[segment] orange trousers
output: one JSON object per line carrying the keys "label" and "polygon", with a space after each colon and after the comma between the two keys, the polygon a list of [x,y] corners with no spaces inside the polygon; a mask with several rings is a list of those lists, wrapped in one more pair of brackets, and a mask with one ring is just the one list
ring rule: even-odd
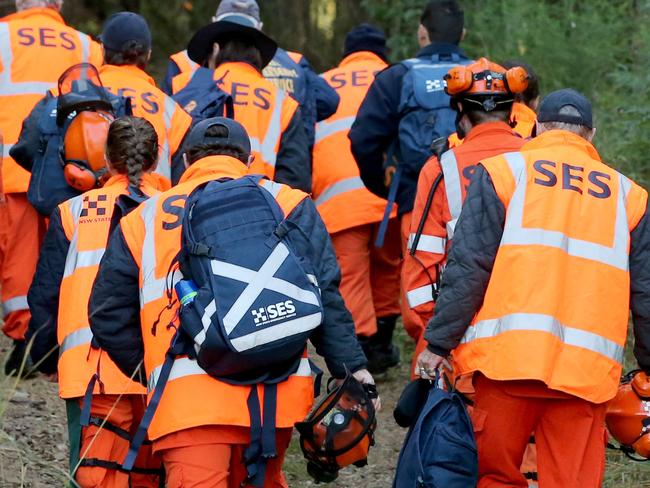
{"label": "orange trousers", "polygon": [[377,318],[399,315],[400,311],[399,299],[400,291],[400,239],[397,219],[390,219],[383,248],[376,248],[374,244],[379,224],[370,224],[358,226],[335,233],[331,237],[341,271],[341,278],[340,290],[346,305],[353,317],[357,334],[368,338],[377,332]]}
{"label": "orange trousers", "polygon": [[[410,270],[408,266],[403,265],[400,274],[400,302],[402,319],[405,330],[417,343],[419,340],[427,324],[422,324],[422,320],[414,310],[410,309],[406,295],[405,279],[404,278]],[[401,250],[402,257],[408,253],[407,246],[410,228],[412,212],[408,212],[400,218]],[[415,266],[412,259],[409,265]]]}
{"label": "orange trousers", "polygon": [[606,404],[594,404],[573,396],[547,388],[543,383],[535,381],[493,381],[478,373],[475,378],[476,395],[474,408],[471,413],[475,431],[479,458],[479,488],[498,487],[527,487],[528,483],[520,469],[531,432],[535,432],[537,452],[538,482],[540,488],[589,488],[601,486],[605,464],[605,429],[604,424]]}
{"label": "orange trousers", "polygon": [[[113,425],[134,435],[146,407],[146,397],[142,395],[124,395],[118,400],[118,395],[94,395],[92,401],[91,416],[106,419]],[[81,488],[155,488],[159,486],[159,477],[155,475],[122,472],[118,470],[96,467],[80,466],[76,472],[75,479]],[[122,463],[127,455],[130,441],[105,428],[101,429],[97,426],[91,425],[82,429],[82,435],[80,453],[80,458],[87,459],[97,459]],[[155,469],[161,467],[161,461],[151,453],[151,444],[142,446],[136,462],[136,467]]]}
{"label": "orange trousers", "polygon": [[[250,441],[250,428],[228,426],[202,426],[181,431],[168,435],[154,442],[154,451],[162,457],[166,473],[166,488],[236,488],[245,487],[246,469],[243,460],[244,453]],[[277,457],[267,460],[265,488],[287,488],[288,485],[282,472],[282,466],[285,454],[291,440],[292,428],[285,428],[276,430],[276,443]]]}
{"label": "orange trousers", "polygon": [[28,201],[25,193],[10,193],[5,195],[5,202],[0,205],[0,247],[2,302],[4,318],[3,333],[14,340],[23,340],[30,319],[30,315],[27,302],[27,293],[34,275],[42,242],[46,231],[45,219],[38,214]]}

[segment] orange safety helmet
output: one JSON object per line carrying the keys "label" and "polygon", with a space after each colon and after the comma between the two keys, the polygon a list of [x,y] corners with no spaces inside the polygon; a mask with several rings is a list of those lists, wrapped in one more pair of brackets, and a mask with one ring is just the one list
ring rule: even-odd
{"label": "orange safety helmet", "polygon": [[69,185],[82,192],[101,186],[107,180],[109,175],[106,167],[105,156],[105,149],[108,132],[111,123],[114,119],[113,115],[104,111],[82,111],[76,115],[69,124],[64,137],[62,152],[64,176]]}
{"label": "orange safety helmet", "polygon": [[529,76],[525,69],[519,66],[507,70],[501,66],[485,58],[481,58],[470,65],[462,65],[454,67],[444,76],[445,84],[445,92],[452,97],[452,101],[465,100],[481,105],[485,111],[495,110],[499,104],[511,103],[515,100],[513,94],[524,92],[527,87]]}
{"label": "orange safety helmet", "polygon": [[318,482],[330,482],[336,479],[341,468],[351,465],[361,467],[366,465],[369,448],[374,444],[374,432],[376,428],[375,410],[372,400],[377,397],[377,391],[374,385],[362,385],[349,372],[342,384],[331,390],[317,405],[308,416],[306,420],[295,425],[300,435],[300,444],[304,455],[308,462],[307,471]]}
{"label": "orange safety helmet", "polygon": [[[629,457],[636,460],[650,460],[650,378],[642,371],[636,370],[624,375],[616,397],[607,404],[606,424],[610,433],[620,445],[620,449]],[[633,454],[640,456],[644,459],[632,458]]]}

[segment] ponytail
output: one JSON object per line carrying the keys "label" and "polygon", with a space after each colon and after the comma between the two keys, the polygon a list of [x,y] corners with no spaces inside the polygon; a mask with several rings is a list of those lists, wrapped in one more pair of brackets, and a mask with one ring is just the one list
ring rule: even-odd
{"label": "ponytail", "polygon": [[141,187],[142,174],[154,168],[158,155],[158,139],[154,127],[146,119],[130,116],[115,120],[110,126],[107,141],[106,153],[112,168],[118,173],[127,175],[130,186],[136,188]]}

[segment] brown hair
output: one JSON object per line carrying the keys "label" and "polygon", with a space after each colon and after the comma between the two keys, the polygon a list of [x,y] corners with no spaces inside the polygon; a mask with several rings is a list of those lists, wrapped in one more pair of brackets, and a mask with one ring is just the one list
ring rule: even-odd
{"label": "brown hair", "polygon": [[121,51],[114,51],[105,46],[104,47],[104,60],[105,64],[118,66],[127,65],[133,65],[143,70],[146,68],[149,60],[149,50],[150,49],[135,41],[129,41]]}
{"label": "brown hair", "polygon": [[261,72],[263,67],[261,54],[259,49],[250,42],[243,38],[234,38],[220,44],[218,53],[216,59],[216,67],[227,62],[244,62],[252,66]]}
{"label": "brown hair", "polygon": [[130,186],[140,188],[142,174],[149,171],[155,166],[158,156],[158,139],[156,131],[150,122],[142,118],[131,116],[126,116],[113,121],[109,129],[107,140],[106,154],[112,168],[120,174],[127,174]]}

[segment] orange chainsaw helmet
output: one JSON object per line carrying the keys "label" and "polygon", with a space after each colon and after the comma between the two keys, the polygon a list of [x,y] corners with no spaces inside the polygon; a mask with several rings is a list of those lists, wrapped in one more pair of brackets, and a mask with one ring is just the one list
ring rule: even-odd
{"label": "orange chainsaw helmet", "polygon": [[362,385],[349,372],[344,381],[337,387],[332,389],[316,406],[309,415],[306,420],[295,425],[300,435],[300,444],[304,455],[308,462],[307,471],[318,482],[330,482],[337,478],[339,470],[350,465],[361,467],[366,465],[369,448],[374,444],[374,432],[376,428],[375,410],[372,400],[377,397],[377,391],[374,385]]}
{"label": "orange chainsaw helmet", "polygon": [[101,186],[107,180],[109,175],[106,167],[105,156],[105,148],[109,127],[114,118],[109,112],[101,111],[82,111],[76,115],[69,124],[64,137],[62,152],[65,179],[70,186],[82,192]]}
{"label": "orange chainsaw helmet", "polygon": [[[606,415],[606,424],[610,433],[620,445],[620,449],[629,457],[636,460],[650,460],[650,379],[643,371],[635,370],[623,377],[617,395],[608,403]],[[632,457],[633,453],[644,459]]]}
{"label": "orange chainsaw helmet", "polygon": [[507,70],[501,66],[485,58],[481,58],[470,65],[462,65],[452,68],[445,76],[445,92],[456,100],[461,99],[480,104],[485,111],[492,111],[500,104],[514,102],[514,94],[523,92],[528,86],[528,74],[525,69],[519,66]]}

